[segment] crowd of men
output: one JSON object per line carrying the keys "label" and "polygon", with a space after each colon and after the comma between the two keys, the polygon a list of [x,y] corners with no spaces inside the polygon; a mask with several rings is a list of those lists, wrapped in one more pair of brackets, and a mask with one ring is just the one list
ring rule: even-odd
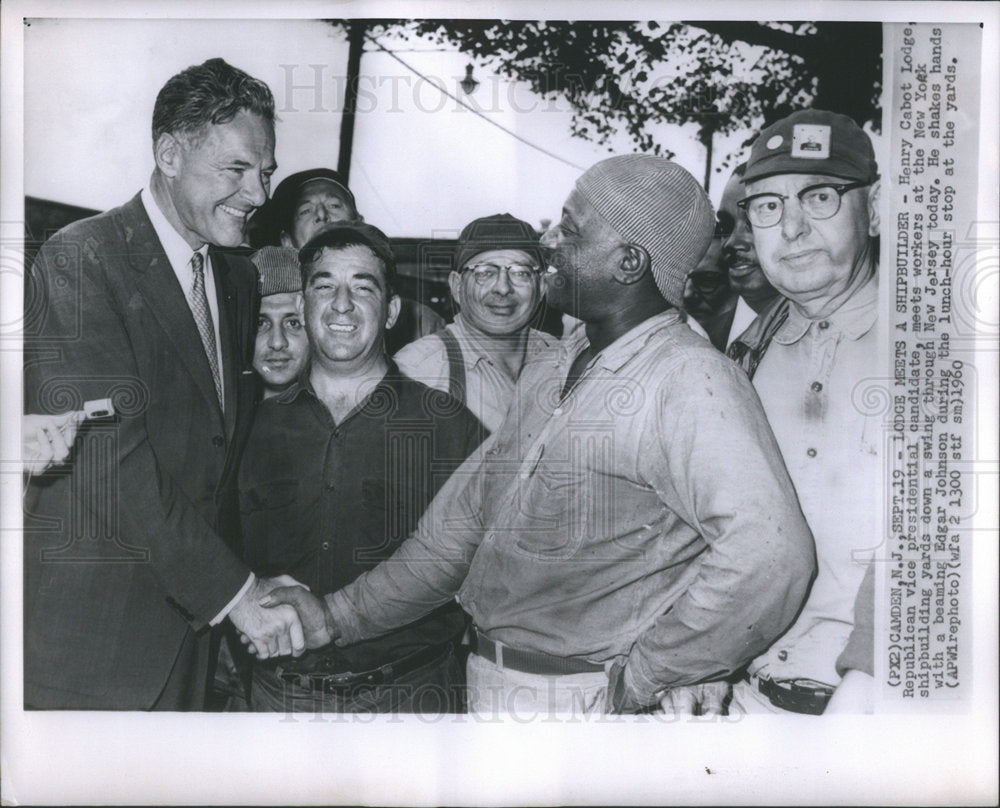
{"label": "crowd of men", "polygon": [[[26,335],[24,456],[26,472],[24,702],[32,709],[474,712],[481,715],[668,712],[719,713],[871,711],[873,692],[871,548],[879,544],[880,515],[859,492],[878,490],[880,423],[853,404],[856,385],[875,374],[879,173],[868,136],[847,116],[805,109],[767,126],[727,183],[717,217],[704,189],[680,165],[636,153],[601,160],[568,190],[560,221],[543,234],[507,212],[477,219],[461,230],[448,283],[457,313],[449,324],[419,301],[401,298],[392,243],[359,213],[354,195],[335,171],[323,167],[290,175],[270,195],[275,139],[274,99],[266,85],[217,58],[175,74],[157,94],[152,129],[155,166],[148,185],[125,205],[61,230],[42,247],[29,279],[47,302],[38,327]],[[542,299],[576,326],[559,338],[537,328]],[[86,418],[87,402],[116,401],[114,418]]]}

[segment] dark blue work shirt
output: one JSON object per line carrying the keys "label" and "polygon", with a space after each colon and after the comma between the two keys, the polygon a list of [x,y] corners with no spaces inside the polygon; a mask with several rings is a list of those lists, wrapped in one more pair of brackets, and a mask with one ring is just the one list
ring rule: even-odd
{"label": "dark blue work shirt", "polygon": [[[391,555],[411,532],[439,488],[486,435],[480,422],[453,397],[404,376],[392,362],[389,371],[368,397],[338,425],[312,388],[307,373],[287,391],[261,403],[240,467],[239,489],[246,562],[260,575],[290,574],[319,595],[338,590]],[[345,647],[328,646],[281,665],[287,669],[339,672],[370,670],[422,649],[454,639],[464,626],[464,615],[454,600],[414,622],[383,636]]]}

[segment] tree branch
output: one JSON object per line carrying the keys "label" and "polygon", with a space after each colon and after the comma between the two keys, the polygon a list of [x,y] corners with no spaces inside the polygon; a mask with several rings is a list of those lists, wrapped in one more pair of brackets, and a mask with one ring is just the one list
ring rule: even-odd
{"label": "tree branch", "polygon": [[751,45],[757,45],[779,50],[810,60],[817,58],[817,36],[793,34],[758,23],[719,21],[691,21],[684,24],[704,30],[720,37],[729,44],[735,41],[742,41]]}

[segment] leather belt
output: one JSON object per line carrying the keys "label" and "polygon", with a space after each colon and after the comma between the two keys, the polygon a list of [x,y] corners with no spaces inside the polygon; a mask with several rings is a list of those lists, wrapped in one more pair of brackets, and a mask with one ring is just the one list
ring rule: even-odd
{"label": "leather belt", "polygon": [[777,681],[766,677],[748,676],[749,682],[775,706],[781,709],[801,714],[822,715],[835,689],[819,683],[805,684],[795,680]]}
{"label": "leather belt", "polygon": [[604,666],[577,658],[555,656],[539,652],[513,648],[491,640],[475,628],[471,636],[471,651],[502,667],[526,673],[545,675],[564,675],[591,672],[604,672]]}
{"label": "leather belt", "polygon": [[429,647],[395,661],[366,672],[350,672],[338,673],[318,672],[304,673],[292,671],[278,671],[278,675],[287,682],[295,683],[304,689],[331,694],[338,694],[347,689],[370,688],[392,683],[399,678],[435,660],[442,658],[453,649],[451,642]]}

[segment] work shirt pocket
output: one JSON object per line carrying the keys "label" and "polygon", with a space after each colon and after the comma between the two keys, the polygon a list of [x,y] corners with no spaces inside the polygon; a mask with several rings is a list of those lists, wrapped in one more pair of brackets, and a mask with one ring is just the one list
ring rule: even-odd
{"label": "work shirt pocket", "polygon": [[279,480],[259,484],[240,491],[240,504],[246,561],[256,573],[264,575],[274,575],[289,572],[302,564],[308,554],[308,549],[302,546],[301,507],[299,500],[299,483],[295,480]]}

